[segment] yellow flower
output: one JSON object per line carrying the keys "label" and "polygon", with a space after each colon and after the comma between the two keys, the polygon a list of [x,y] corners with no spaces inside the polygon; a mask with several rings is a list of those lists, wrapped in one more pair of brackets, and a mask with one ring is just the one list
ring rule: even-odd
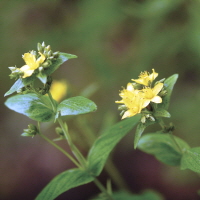
{"label": "yellow flower", "polygon": [[128,82],[127,89],[123,89],[119,95],[123,98],[122,99],[121,101],[114,101],[117,103],[123,104],[125,105],[127,109],[124,113],[122,117],[122,119],[133,116],[141,112],[141,111],[145,106],[146,108],[145,99],[143,97],[144,95],[145,94],[138,90],[135,90],[132,84]]}
{"label": "yellow flower", "polygon": [[162,103],[162,99],[159,95],[158,97],[157,95],[161,90],[163,87],[163,83],[159,83],[155,85],[154,88],[146,88],[142,89],[142,91],[144,94],[145,102],[146,106],[151,102],[158,103]]}
{"label": "yellow flower", "polygon": [[147,86],[150,86],[152,82],[158,75],[159,74],[155,72],[153,68],[152,71],[153,71],[152,74],[150,74],[146,71],[140,73],[139,78],[140,79],[133,79],[131,80],[137,83],[140,84]]}
{"label": "yellow flower", "polygon": [[67,91],[67,82],[64,80],[62,80],[58,81],[54,80],[51,86],[50,91],[53,98],[55,100],[59,102],[65,95],[66,97]]}
{"label": "yellow flower", "polygon": [[45,58],[45,57],[42,53],[38,53],[41,55],[36,61],[36,56],[34,54],[30,53],[25,53],[22,57],[24,60],[26,64],[27,65],[25,65],[20,68],[20,72],[21,71],[24,73],[22,78],[24,78],[28,77],[32,75],[34,71],[35,70],[44,62]]}

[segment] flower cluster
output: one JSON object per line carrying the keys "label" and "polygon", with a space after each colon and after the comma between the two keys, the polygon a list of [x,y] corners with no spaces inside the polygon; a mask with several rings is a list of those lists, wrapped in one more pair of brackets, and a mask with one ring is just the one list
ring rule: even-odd
{"label": "flower cluster", "polygon": [[11,71],[10,77],[13,78],[20,78],[18,77],[25,78],[30,77],[38,68],[38,73],[43,70],[43,69],[48,67],[52,64],[51,60],[54,59],[56,59],[58,56],[59,52],[52,52],[50,45],[46,46],[44,42],[42,44],[38,43],[37,49],[38,47],[38,52],[34,51],[33,50],[28,53],[26,53],[21,57],[24,59],[25,63],[25,65],[20,68],[14,67],[9,67],[9,68]]}
{"label": "flower cluster", "polygon": [[[163,88],[163,84],[162,81],[158,82],[156,82],[153,86],[153,82],[158,75],[158,73],[156,73],[154,69],[151,70],[154,71],[150,74],[147,72],[141,72],[138,79],[133,79],[131,80],[135,82],[133,83],[129,83],[128,82],[126,90],[125,87],[119,94],[122,99],[123,100],[117,101],[115,103],[124,104],[119,106],[119,110],[122,110],[122,119],[133,116],[137,114],[146,109],[148,109],[147,110],[152,108],[151,103],[162,103],[162,99],[160,95],[159,94]],[[153,121],[153,117],[148,114],[147,118],[148,116]]]}

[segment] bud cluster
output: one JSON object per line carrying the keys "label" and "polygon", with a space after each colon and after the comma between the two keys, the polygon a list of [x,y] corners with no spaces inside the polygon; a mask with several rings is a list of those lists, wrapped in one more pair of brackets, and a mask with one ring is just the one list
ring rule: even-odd
{"label": "bud cluster", "polygon": [[31,124],[29,124],[28,127],[28,129],[24,129],[24,133],[21,134],[21,136],[29,136],[34,137],[38,132],[39,134],[39,131],[35,125]]}
{"label": "bud cluster", "polygon": [[[44,55],[46,59],[44,63],[42,65],[43,68],[47,68],[48,67],[52,64],[52,60],[56,60],[58,58],[59,54],[59,52],[58,51],[54,52],[51,50],[51,46],[49,45],[46,46],[44,42],[41,43],[43,44],[38,43],[37,46],[38,52]],[[41,68],[40,69],[41,71]]]}

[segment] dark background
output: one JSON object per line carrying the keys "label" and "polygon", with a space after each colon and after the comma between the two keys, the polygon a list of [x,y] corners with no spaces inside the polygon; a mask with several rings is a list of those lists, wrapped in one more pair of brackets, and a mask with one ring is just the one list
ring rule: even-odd
{"label": "dark background", "polygon": [[[2,0],[0,4],[0,50],[1,69],[0,78],[1,82],[0,133],[0,199],[5,200],[33,199],[54,176],[67,169],[75,166],[59,152],[38,136],[31,138],[20,136],[27,124],[33,122],[29,119],[4,107],[4,93],[9,90],[14,81],[9,79],[8,75],[10,74],[9,66],[15,66],[20,67],[24,65],[22,54],[36,48],[37,43],[45,41],[46,44],[50,44],[53,50],[74,54],[79,57],[68,61],[52,75],[56,79],[66,79],[69,84],[68,97],[79,95],[90,85],[97,90],[89,97],[98,105],[98,110],[94,113],[82,116],[78,119],[84,121],[84,125],[91,128],[98,135],[103,128],[120,120],[119,112],[114,101],[120,99],[118,91],[133,78],[137,78],[140,71],[155,69],[159,74],[159,79],[166,78],[175,73],[179,73],[179,78],[173,93],[169,110],[172,116],[167,122],[173,122],[176,127],[175,134],[188,142],[191,147],[200,146],[200,125],[199,121],[200,81],[200,1],[180,0],[173,1],[165,0],[110,0],[103,0],[99,1],[93,0],[59,0],[55,1],[39,0],[32,1],[12,0],[8,1]],[[113,153],[113,159],[116,165],[133,192],[138,193],[145,189],[153,189],[163,194],[169,200],[194,200],[198,199],[196,192],[200,187],[199,176],[189,170],[181,171],[176,167],[167,166],[159,162],[152,157],[137,150],[133,150],[133,144],[134,130],[120,142]],[[91,183],[71,190],[56,199],[72,200],[87,200],[100,191]],[[71,134],[76,136],[78,132],[83,133],[77,118],[68,122]],[[51,139],[56,137],[51,124],[44,124],[43,128]],[[102,182],[106,183],[107,175],[104,171],[100,178]],[[80,142],[79,146],[84,154],[87,155],[87,150]],[[157,126],[149,128],[146,132],[158,130]],[[64,148],[68,148],[65,142],[59,142]],[[117,189],[114,184],[112,188]]]}

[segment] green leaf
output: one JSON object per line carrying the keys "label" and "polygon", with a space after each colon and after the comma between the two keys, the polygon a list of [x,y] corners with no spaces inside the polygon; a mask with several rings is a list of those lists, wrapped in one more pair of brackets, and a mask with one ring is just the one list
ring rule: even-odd
{"label": "green leaf", "polygon": [[40,193],[36,198],[35,200],[53,200],[61,194],[67,191],[72,188],[88,183],[94,180],[94,177],[90,176],[87,172],[80,169],[75,168],[75,169],[68,170],[59,174],[52,180],[48,184]]}
{"label": "green leaf", "polygon": [[57,110],[60,114],[61,116],[72,115],[76,115],[83,114],[95,111],[97,108],[96,104],[92,101],[86,98],[81,96],[76,96],[78,97],[73,97],[65,100],[61,102],[58,106]]}
{"label": "green leaf", "polygon": [[161,108],[157,108],[159,109],[156,109],[153,115],[156,117],[165,117],[170,118],[171,117],[170,113],[166,110]]}
{"label": "green leaf", "polygon": [[167,92],[167,93],[162,99],[162,103],[160,104],[158,104],[158,108],[162,108],[166,110],[168,110],[170,101],[171,94],[173,90],[174,85],[176,82],[178,78],[178,74],[175,74],[171,76],[164,81],[164,86]]}
{"label": "green leaf", "polygon": [[[157,133],[149,133],[145,135],[142,137],[141,138],[138,144],[138,148],[146,153],[154,155],[158,160],[166,164],[174,166],[179,166],[180,164],[183,152],[190,148],[188,144],[186,142],[179,138],[175,136],[173,136],[175,140],[176,141],[173,140],[172,135],[168,134],[165,134],[161,132]],[[179,147],[175,144],[177,143],[179,146]]]}
{"label": "green leaf", "polygon": [[93,175],[98,176],[101,172],[110,153],[116,145],[139,121],[140,117],[141,116],[137,115],[136,116],[123,120],[116,124],[106,131],[98,138],[97,139],[90,150],[88,156],[88,166],[90,171]]}
{"label": "green leaf", "polygon": [[25,115],[32,119],[37,121],[44,122],[49,121],[53,119],[55,115],[53,112],[49,98],[46,96],[41,96],[41,98],[39,98],[36,94],[32,93],[28,93],[30,94],[18,95],[16,95],[7,99],[5,103],[5,104],[9,109],[14,110],[14,111]]}
{"label": "green leaf", "polygon": [[44,72],[46,75],[50,75],[51,74],[60,67],[60,65],[67,61],[68,59],[77,58],[77,56],[75,55],[64,53],[60,52],[58,58],[56,60],[52,61],[52,65],[51,65],[47,68],[44,70]]}
{"label": "green leaf", "polygon": [[24,87],[24,82],[23,84],[22,79],[18,79],[13,85],[10,89],[10,90],[6,92],[4,96],[7,96],[15,92]]}
{"label": "green leaf", "polygon": [[181,168],[182,170],[187,169],[189,169],[195,172],[200,173],[200,147],[196,147],[194,148],[188,149],[183,155],[181,161]]}
{"label": "green leaf", "polygon": [[114,192],[112,196],[115,200],[163,200],[163,197],[158,193],[150,190],[146,190],[148,191],[145,191],[141,194],[131,194],[124,191],[122,191]]}
{"label": "green leaf", "polygon": [[142,134],[146,128],[150,125],[154,124],[156,122],[152,121],[149,120],[144,123],[139,122],[141,123],[139,123],[136,129],[134,140],[134,149],[136,149],[139,141],[142,135]]}

